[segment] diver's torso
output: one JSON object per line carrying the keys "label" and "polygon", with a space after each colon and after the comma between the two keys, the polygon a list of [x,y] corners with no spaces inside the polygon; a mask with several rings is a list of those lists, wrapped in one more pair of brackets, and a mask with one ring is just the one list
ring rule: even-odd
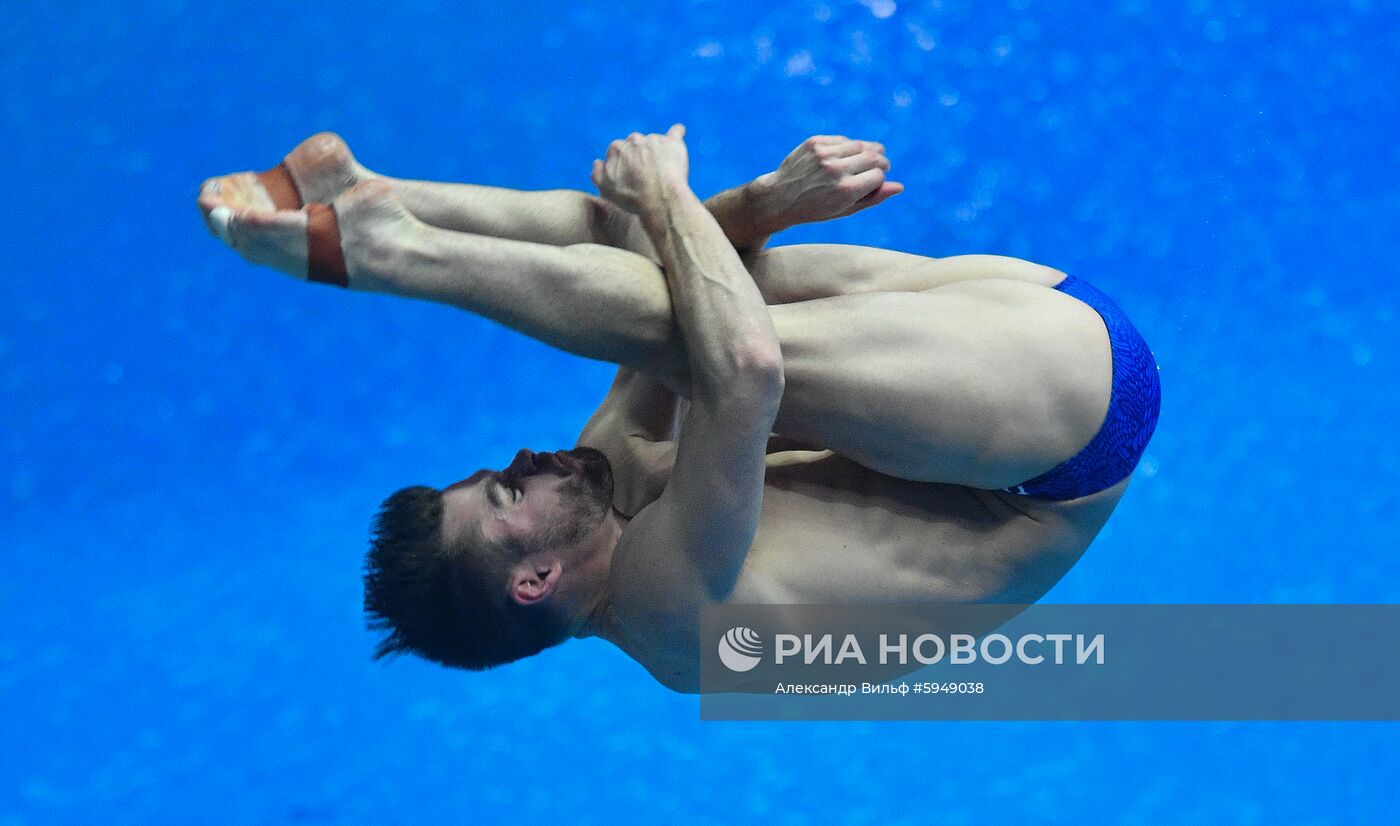
{"label": "diver's torso", "polygon": [[1048,502],[960,486],[904,480],[880,474],[830,451],[785,451],[769,454],[760,524],[730,602],[803,603],[1035,601],[1057,582],[1088,546],[1121,495],[1122,489],[1075,503]]}
{"label": "diver's torso", "polygon": [[[737,604],[1036,601],[1068,571],[1103,525],[1126,487],[1126,481],[1098,494],[1069,502],[1040,500],[959,486],[903,480],[877,473],[830,451],[787,450],[777,438],[771,440],[759,526],[735,586],[725,601]],[[677,576],[664,581],[648,580],[630,607],[625,593],[615,593],[616,611],[625,624],[629,613],[648,638],[634,646],[619,644],[668,685],[690,684],[698,645],[698,611],[707,600],[689,577]],[[651,478],[618,479],[614,495],[635,505],[646,490],[658,495],[671,469],[658,461],[639,473]],[[690,563],[683,558],[665,559],[672,549],[650,549],[647,567],[664,572]]]}

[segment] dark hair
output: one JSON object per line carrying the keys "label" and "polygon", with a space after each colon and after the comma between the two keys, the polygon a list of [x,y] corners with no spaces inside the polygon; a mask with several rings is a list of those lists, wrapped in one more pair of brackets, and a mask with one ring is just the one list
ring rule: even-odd
{"label": "dark hair", "polygon": [[385,501],[375,519],[364,573],[366,622],[372,630],[389,632],[376,646],[375,659],[406,652],[449,666],[479,671],[521,659],[566,640],[568,621],[549,605],[521,606],[510,598],[506,588],[510,567],[520,554],[488,542],[476,531],[447,548],[442,542],[443,492],[430,487],[414,486],[397,491]]}

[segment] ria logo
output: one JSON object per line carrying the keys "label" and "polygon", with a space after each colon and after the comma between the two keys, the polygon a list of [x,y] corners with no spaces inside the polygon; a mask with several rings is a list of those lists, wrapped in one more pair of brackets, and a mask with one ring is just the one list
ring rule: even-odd
{"label": "ria logo", "polygon": [[721,638],[717,649],[722,663],[731,670],[737,672],[747,672],[759,664],[762,651],[762,643],[759,634],[750,628],[740,626],[732,628]]}

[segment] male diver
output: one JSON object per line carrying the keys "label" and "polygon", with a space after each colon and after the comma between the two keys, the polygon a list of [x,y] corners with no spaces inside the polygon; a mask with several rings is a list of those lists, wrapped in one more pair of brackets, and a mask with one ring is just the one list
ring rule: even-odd
{"label": "male diver", "polygon": [[272,170],[209,179],[198,200],[210,230],[249,260],[306,280],[457,305],[572,353],[620,365],[612,387],[570,451],[520,451],[503,470],[481,470],[443,489],[413,486],[392,494],[377,515],[365,578],[365,605],[373,627],[387,632],[376,653],[412,652],[449,666],[480,670],[523,658],[574,637],[598,636],[616,644],[668,688],[699,690],[699,617],[704,606],[725,603],[1034,602],[1070,569],[1114,510],[1155,426],[1159,405],[1158,370],[1143,339],[1112,300],[1081,280],[1036,263],[985,254],[935,259],[864,246],[805,245],[763,249],[769,236],[793,225],[848,215],[898,194],[881,144],[835,136],[810,137],[773,172],[702,203],[689,188],[684,128],[614,141],[592,172],[601,197],[565,190],[538,192],[390,179],[361,167],[338,136],[308,138]]}

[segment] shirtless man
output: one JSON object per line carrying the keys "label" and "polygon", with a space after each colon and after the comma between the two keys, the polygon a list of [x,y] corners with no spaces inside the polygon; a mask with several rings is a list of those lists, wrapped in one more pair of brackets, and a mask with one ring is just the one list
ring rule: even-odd
{"label": "shirtless man", "polygon": [[725,603],[1033,602],[1074,564],[1115,508],[1156,422],[1159,386],[1151,353],[1114,304],[1090,286],[1047,267],[999,256],[928,258],[866,247],[811,245],[761,250],[769,235],[799,222],[833,219],[897,194],[881,145],[821,135],[802,143],[775,172],[702,203],[690,190],[682,126],[661,135],[634,135],[613,143],[592,174],[603,198],[567,191],[535,192],[384,179],[359,165],[335,135],[313,136],[272,170],[210,179],[198,199],[210,229],[250,260],[304,279],[454,304],[573,353],[621,365],[612,387],[571,451],[520,452],[505,470],[481,470],[444,489],[412,486],[390,496],[377,517],[366,573],[366,608],[374,627],[388,632],[377,655],[409,651],[447,665],[479,670],[523,658],[572,637],[601,636],[624,650],[668,688],[699,690],[699,618],[703,606]]}

